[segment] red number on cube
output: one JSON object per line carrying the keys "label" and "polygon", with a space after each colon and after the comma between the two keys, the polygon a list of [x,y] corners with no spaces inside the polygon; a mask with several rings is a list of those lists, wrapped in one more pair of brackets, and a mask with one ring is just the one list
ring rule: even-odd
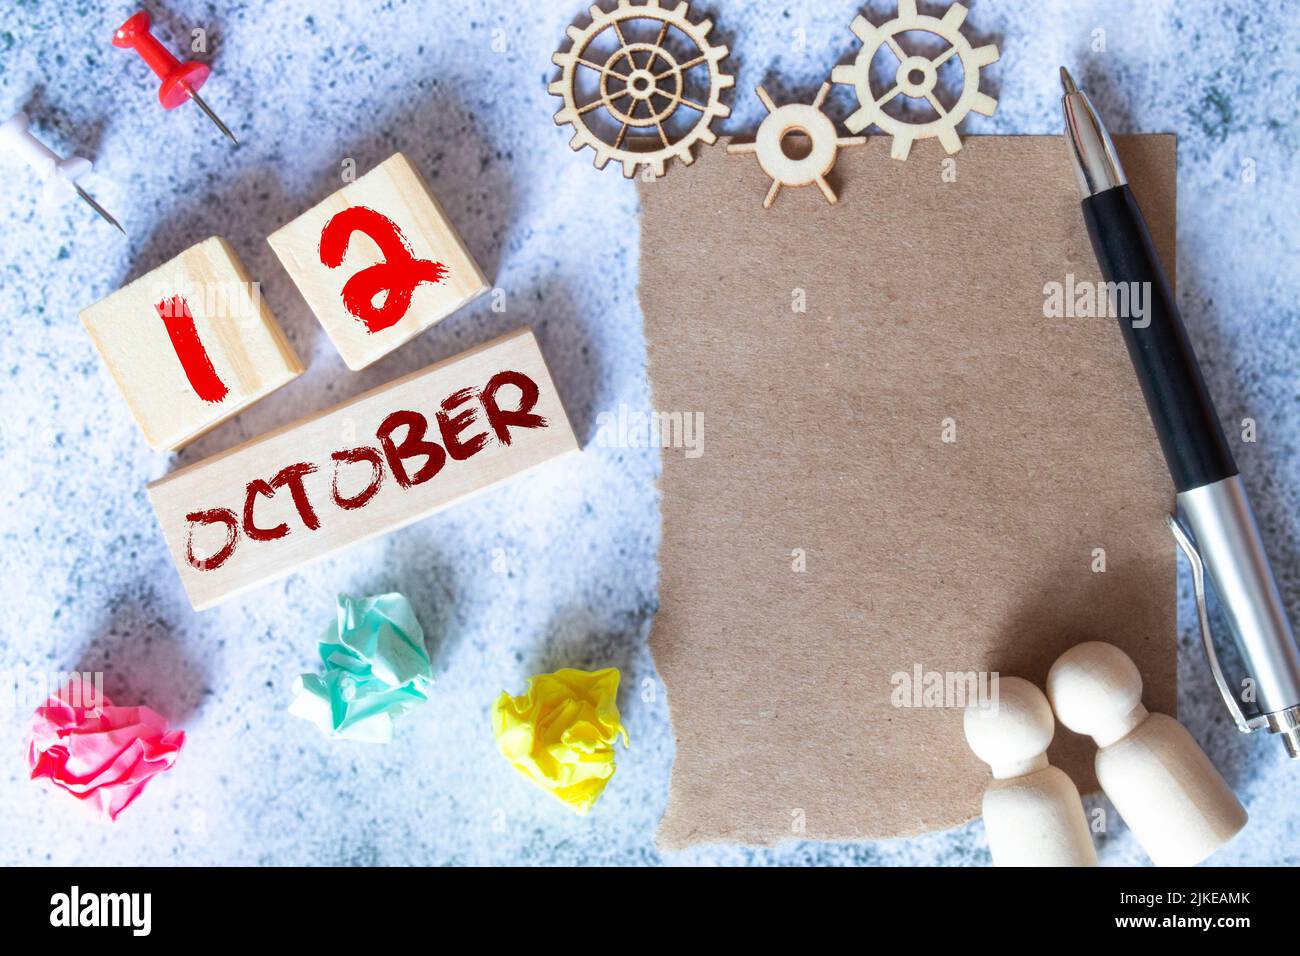
{"label": "red number on cube", "polygon": [[[372,334],[388,329],[401,320],[409,309],[415,288],[422,283],[436,283],[442,280],[448,271],[442,263],[416,258],[410,245],[394,222],[375,210],[355,205],[333,216],[322,230],[319,252],[322,264],[331,269],[341,266],[354,231],[365,232],[379,247],[386,260],[361,270],[349,279],[341,290],[344,307]],[[382,305],[374,306],[374,299],[381,292],[385,293]]]}

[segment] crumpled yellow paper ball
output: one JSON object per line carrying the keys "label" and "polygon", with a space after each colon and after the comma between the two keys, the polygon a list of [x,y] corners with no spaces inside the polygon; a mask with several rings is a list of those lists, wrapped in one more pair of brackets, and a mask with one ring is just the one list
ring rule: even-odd
{"label": "crumpled yellow paper ball", "polygon": [[518,771],[581,815],[587,814],[616,770],[614,744],[621,733],[625,747],[629,746],[627,731],[622,725],[616,701],[620,675],[616,667],[592,672],[568,668],[530,678],[527,694],[513,698],[504,691],[493,706],[492,720],[499,750]]}

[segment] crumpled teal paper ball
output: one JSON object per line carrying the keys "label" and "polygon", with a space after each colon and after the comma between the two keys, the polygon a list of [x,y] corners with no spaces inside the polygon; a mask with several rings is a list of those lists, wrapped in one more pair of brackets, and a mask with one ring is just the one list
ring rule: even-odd
{"label": "crumpled teal paper ball", "polygon": [[391,741],[395,719],[427,700],[432,683],[431,663],[425,647],[423,631],[407,598],[398,592],[354,600],[346,595],[339,595],[336,619],[320,642],[320,654],[325,667],[321,674],[305,674],[296,679],[290,713],[315,723],[327,736],[381,744]]}

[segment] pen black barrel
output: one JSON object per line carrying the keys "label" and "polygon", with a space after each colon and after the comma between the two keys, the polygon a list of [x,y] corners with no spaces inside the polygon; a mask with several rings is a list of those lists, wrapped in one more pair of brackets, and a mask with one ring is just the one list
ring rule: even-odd
{"label": "pen black barrel", "polygon": [[[1128,185],[1121,185],[1084,199],[1081,205],[1096,257],[1106,282],[1128,284],[1129,315],[1119,317],[1120,326],[1154,426],[1178,493],[1238,474],[1177,307],[1142,213]],[[1145,316],[1132,307],[1136,302],[1146,302]]]}

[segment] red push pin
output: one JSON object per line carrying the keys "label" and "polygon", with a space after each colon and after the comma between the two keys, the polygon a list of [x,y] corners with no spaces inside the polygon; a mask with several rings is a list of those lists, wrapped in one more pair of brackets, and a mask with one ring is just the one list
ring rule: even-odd
{"label": "red push pin", "polygon": [[197,61],[180,62],[150,33],[151,19],[148,13],[141,11],[129,18],[115,33],[112,41],[115,47],[135,49],[160,79],[159,99],[164,109],[171,110],[192,99],[232,142],[239,143],[234,136],[197,93],[210,74],[210,67]]}

